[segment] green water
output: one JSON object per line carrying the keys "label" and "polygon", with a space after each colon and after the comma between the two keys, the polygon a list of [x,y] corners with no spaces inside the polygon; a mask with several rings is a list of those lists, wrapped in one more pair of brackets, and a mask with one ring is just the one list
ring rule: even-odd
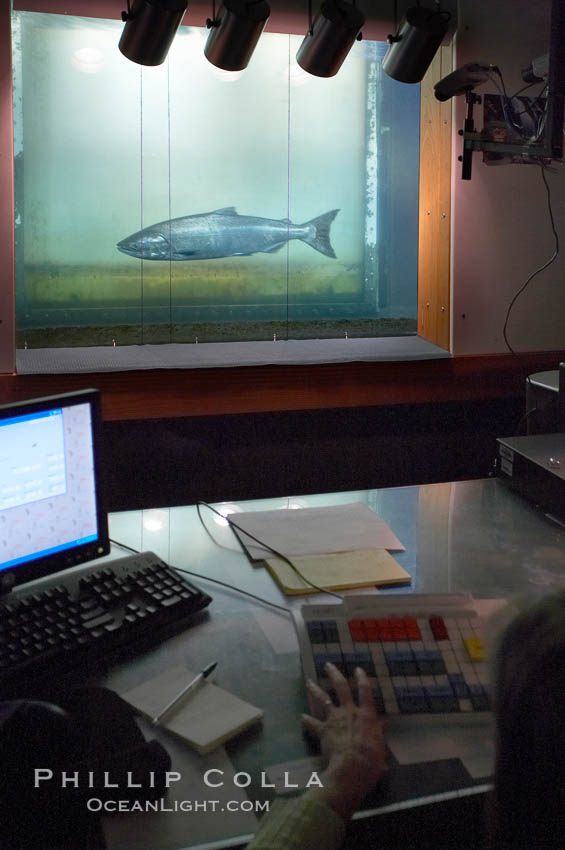
{"label": "green water", "polygon": [[[419,87],[399,84],[382,74],[379,63],[386,47],[369,41],[356,44],[336,78],[320,79],[302,73],[293,59],[302,37],[264,33],[248,68],[240,76],[218,71],[203,58],[206,30],[180,28],[164,66],[142,69],[117,51],[121,22],[32,13],[13,13],[14,120],[16,177],[16,276],[18,345],[88,345],[119,336],[119,343],[241,339],[378,335],[415,332],[417,309],[417,260]],[[168,219],[205,213],[234,206],[239,214],[299,224],[338,208],[329,234],[336,258],[325,256],[300,240],[291,240],[275,253],[183,261],[143,260],[120,253],[115,244],[134,232]]]}

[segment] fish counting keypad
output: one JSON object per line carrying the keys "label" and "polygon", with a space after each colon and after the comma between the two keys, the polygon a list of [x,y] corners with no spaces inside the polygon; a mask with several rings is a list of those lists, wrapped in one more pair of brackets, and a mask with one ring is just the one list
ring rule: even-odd
{"label": "fish counting keypad", "polygon": [[480,712],[489,711],[488,680],[481,620],[474,611],[450,611],[446,613],[408,613],[401,611],[387,611],[385,616],[340,616],[336,605],[336,617],[305,616],[306,653],[310,652],[310,667],[320,685],[331,693],[330,683],[325,670],[325,662],[331,662],[348,678],[352,677],[356,667],[361,667],[370,678],[378,711],[390,715]]}

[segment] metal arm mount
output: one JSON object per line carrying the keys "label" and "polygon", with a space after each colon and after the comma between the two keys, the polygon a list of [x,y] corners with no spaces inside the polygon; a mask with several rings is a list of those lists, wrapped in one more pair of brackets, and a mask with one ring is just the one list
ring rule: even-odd
{"label": "metal arm mount", "polygon": [[526,141],[518,143],[497,142],[484,139],[480,133],[475,132],[473,116],[473,104],[481,102],[481,97],[468,90],[465,95],[467,106],[467,116],[465,120],[464,129],[458,132],[463,138],[463,154],[458,158],[462,163],[462,179],[471,180],[472,162],[472,155],[474,151],[483,151],[514,155],[526,158],[551,159],[561,159],[561,152],[558,147],[553,146],[549,131],[546,131],[546,136],[544,144]]}

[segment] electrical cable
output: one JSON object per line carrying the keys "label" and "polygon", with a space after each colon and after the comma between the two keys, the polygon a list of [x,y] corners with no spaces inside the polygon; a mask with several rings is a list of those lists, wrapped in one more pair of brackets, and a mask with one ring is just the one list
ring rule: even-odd
{"label": "electrical cable", "polygon": [[123,543],[112,538],[109,538],[109,542],[122,548],[136,554],[140,554],[140,550],[134,548],[129,546],[129,545]]}
{"label": "electrical cable", "polygon": [[[320,592],[328,594],[343,601],[343,597],[339,594],[326,588],[317,585],[304,576],[288,557],[273,548],[238,525],[230,519],[229,515],[225,516],[206,502],[199,500],[196,505],[203,505],[227,521],[230,526],[248,537],[261,546],[269,551],[289,565],[299,578],[311,587]],[[243,542],[236,533],[238,541],[244,550]],[[200,513],[198,513],[202,523],[202,519]]]}
{"label": "electrical cable", "polygon": [[[497,74],[500,79],[500,85],[492,74],[487,74],[488,79],[491,81],[501,96],[503,112],[505,121],[509,128],[517,133],[521,138],[530,143],[534,143],[539,141],[544,129],[546,121],[548,106],[548,101],[545,102],[543,112],[538,119],[536,132],[533,136],[524,131],[523,123],[515,121],[516,115],[513,104],[513,100],[517,97],[519,93],[537,83],[531,83],[519,89],[517,93],[510,98],[507,93],[502,73],[498,66],[493,66],[493,72]],[[537,96],[537,100],[542,96],[547,84],[546,84]]]}
{"label": "electrical cable", "polygon": [[[200,510],[200,503],[197,503],[196,506],[198,517],[203,528],[210,539],[215,545],[219,548],[225,549],[227,551],[241,553],[241,543],[237,549],[227,546],[218,542],[206,525],[202,517]],[[223,516],[227,523],[227,518],[223,515]]]}
{"label": "electrical cable", "polygon": [[509,341],[507,333],[507,328],[510,315],[514,305],[519,297],[526,289],[534,278],[550,266],[556,259],[559,253],[559,237],[556,230],[554,217],[551,202],[551,195],[550,188],[545,175],[546,166],[541,162],[539,164],[541,169],[542,179],[546,188],[548,209],[553,234],[555,242],[555,248],[551,257],[541,266],[533,272],[515,294],[510,303],[507,311],[503,328],[503,334],[504,340],[509,350],[512,354],[516,355],[516,351],[512,347]]}
{"label": "electrical cable", "polygon": [[[212,583],[217,584],[253,599],[267,605],[278,609],[290,615],[291,613],[290,609],[286,607],[270,601],[257,595],[244,590],[228,583],[192,571],[169,564],[170,568],[174,570]],[[132,547],[119,541],[109,538],[110,542],[126,550],[136,554],[141,554],[139,550]]]}
{"label": "electrical cable", "polygon": [[[550,187],[547,181],[545,172],[547,167],[541,160],[539,163],[543,182],[546,190],[548,210],[551,224],[551,227],[555,242],[555,247],[552,256],[541,266],[533,272],[515,294],[512,299],[508,307],[503,328],[503,335],[505,343],[511,354],[517,356],[517,352],[513,348],[509,342],[507,330],[510,315],[514,305],[520,296],[526,289],[534,278],[550,266],[556,259],[559,254],[560,247],[559,242],[559,237],[556,228],[551,202],[551,194]],[[520,427],[523,419],[528,417],[537,410],[537,406],[528,411],[520,419],[516,430]],[[526,380],[530,388],[532,388],[531,380],[528,374]]]}
{"label": "electrical cable", "polygon": [[[536,407],[531,408],[522,415],[519,420],[514,430],[515,435],[519,434],[523,421],[527,422],[529,416],[538,411],[537,405]],[[529,385],[532,386],[530,380],[529,374],[526,379]],[[527,425],[526,430],[527,432]]]}
{"label": "electrical cable", "polygon": [[514,120],[514,112],[512,104],[507,94],[502,74],[499,68],[495,66],[492,70],[500,77],[500,85],[492,73],[487,73],[487,77],[496,88],[501,98],[502,107],[505,121],[509,128],[517,133],[524,139],[523,126]]}
{"label": "electrical cable", "polygon": [[[532,87],[539,84],[539,81],[529,83],[522,87],[518,90],[512,95],[509,97],[512,99],[522,94],[523,92]],[[536,96],[540,97],[543,90]],[[544,90],[547,86],[547,84],[544,84]]]}

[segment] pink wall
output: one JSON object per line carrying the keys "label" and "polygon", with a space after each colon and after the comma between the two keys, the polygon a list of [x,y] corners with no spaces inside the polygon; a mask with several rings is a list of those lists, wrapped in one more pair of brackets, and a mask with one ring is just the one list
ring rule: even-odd
{"label": "pink wall", "polygon": [[[126,0],[71,0],[67,2],[63,0],[14,0],[14,10],[45,12],[112,19],[119,19],[122,9],[126,8]],[[270,0],[271,11],[266,30],[273,32],[305,33],[308,27],[307,0]],[[392,27],[392,2],[382,5],[377,11],[373,11],[374,0],[358,3],[366,15],[367,23],[363,30],[364,37],[373,40],[385,40]],[[205,27],[206,21],[212,14],[212,0],[189,0],[189,5],[183,20],[183,25]],[[315,13],[320,3],[314,2],[313,7]],[[455,4],[450,0],[444,6],[450,7]],[[220,8],[221,0],[216,0],[216,9]]]}
{"label": "pink wall", "polygon": [[[457,157],[461,152],[461,140],[456,131],[463,126],[465,99],[458,97],[455,104],[452,211],[452,350],[454,354],[494,353],[507,351],[503,336],[503,326],[510,301],[528,277],[553,254],[554,244],[540,168],[534,165],[486,166],[480,153],[474,153],[472,181],[462,181]],[[456,43],[456,67],[471,61],[491,62],[501,67],[508,92],[513,93],[523,85],[519,70],[537,56],[547,52],[549,45],[550,0],[496,0],[461,0],[459,26]],[[510,345],[517,351],[556,350],[565,346],[565,168],[557,164],[554,172],[547,174],[557,229],[562,238],[563,252],[552,266],[531,282],[512,310],[508,327]],[[489,83],[477,89],[477,93],[496,91]]]}

